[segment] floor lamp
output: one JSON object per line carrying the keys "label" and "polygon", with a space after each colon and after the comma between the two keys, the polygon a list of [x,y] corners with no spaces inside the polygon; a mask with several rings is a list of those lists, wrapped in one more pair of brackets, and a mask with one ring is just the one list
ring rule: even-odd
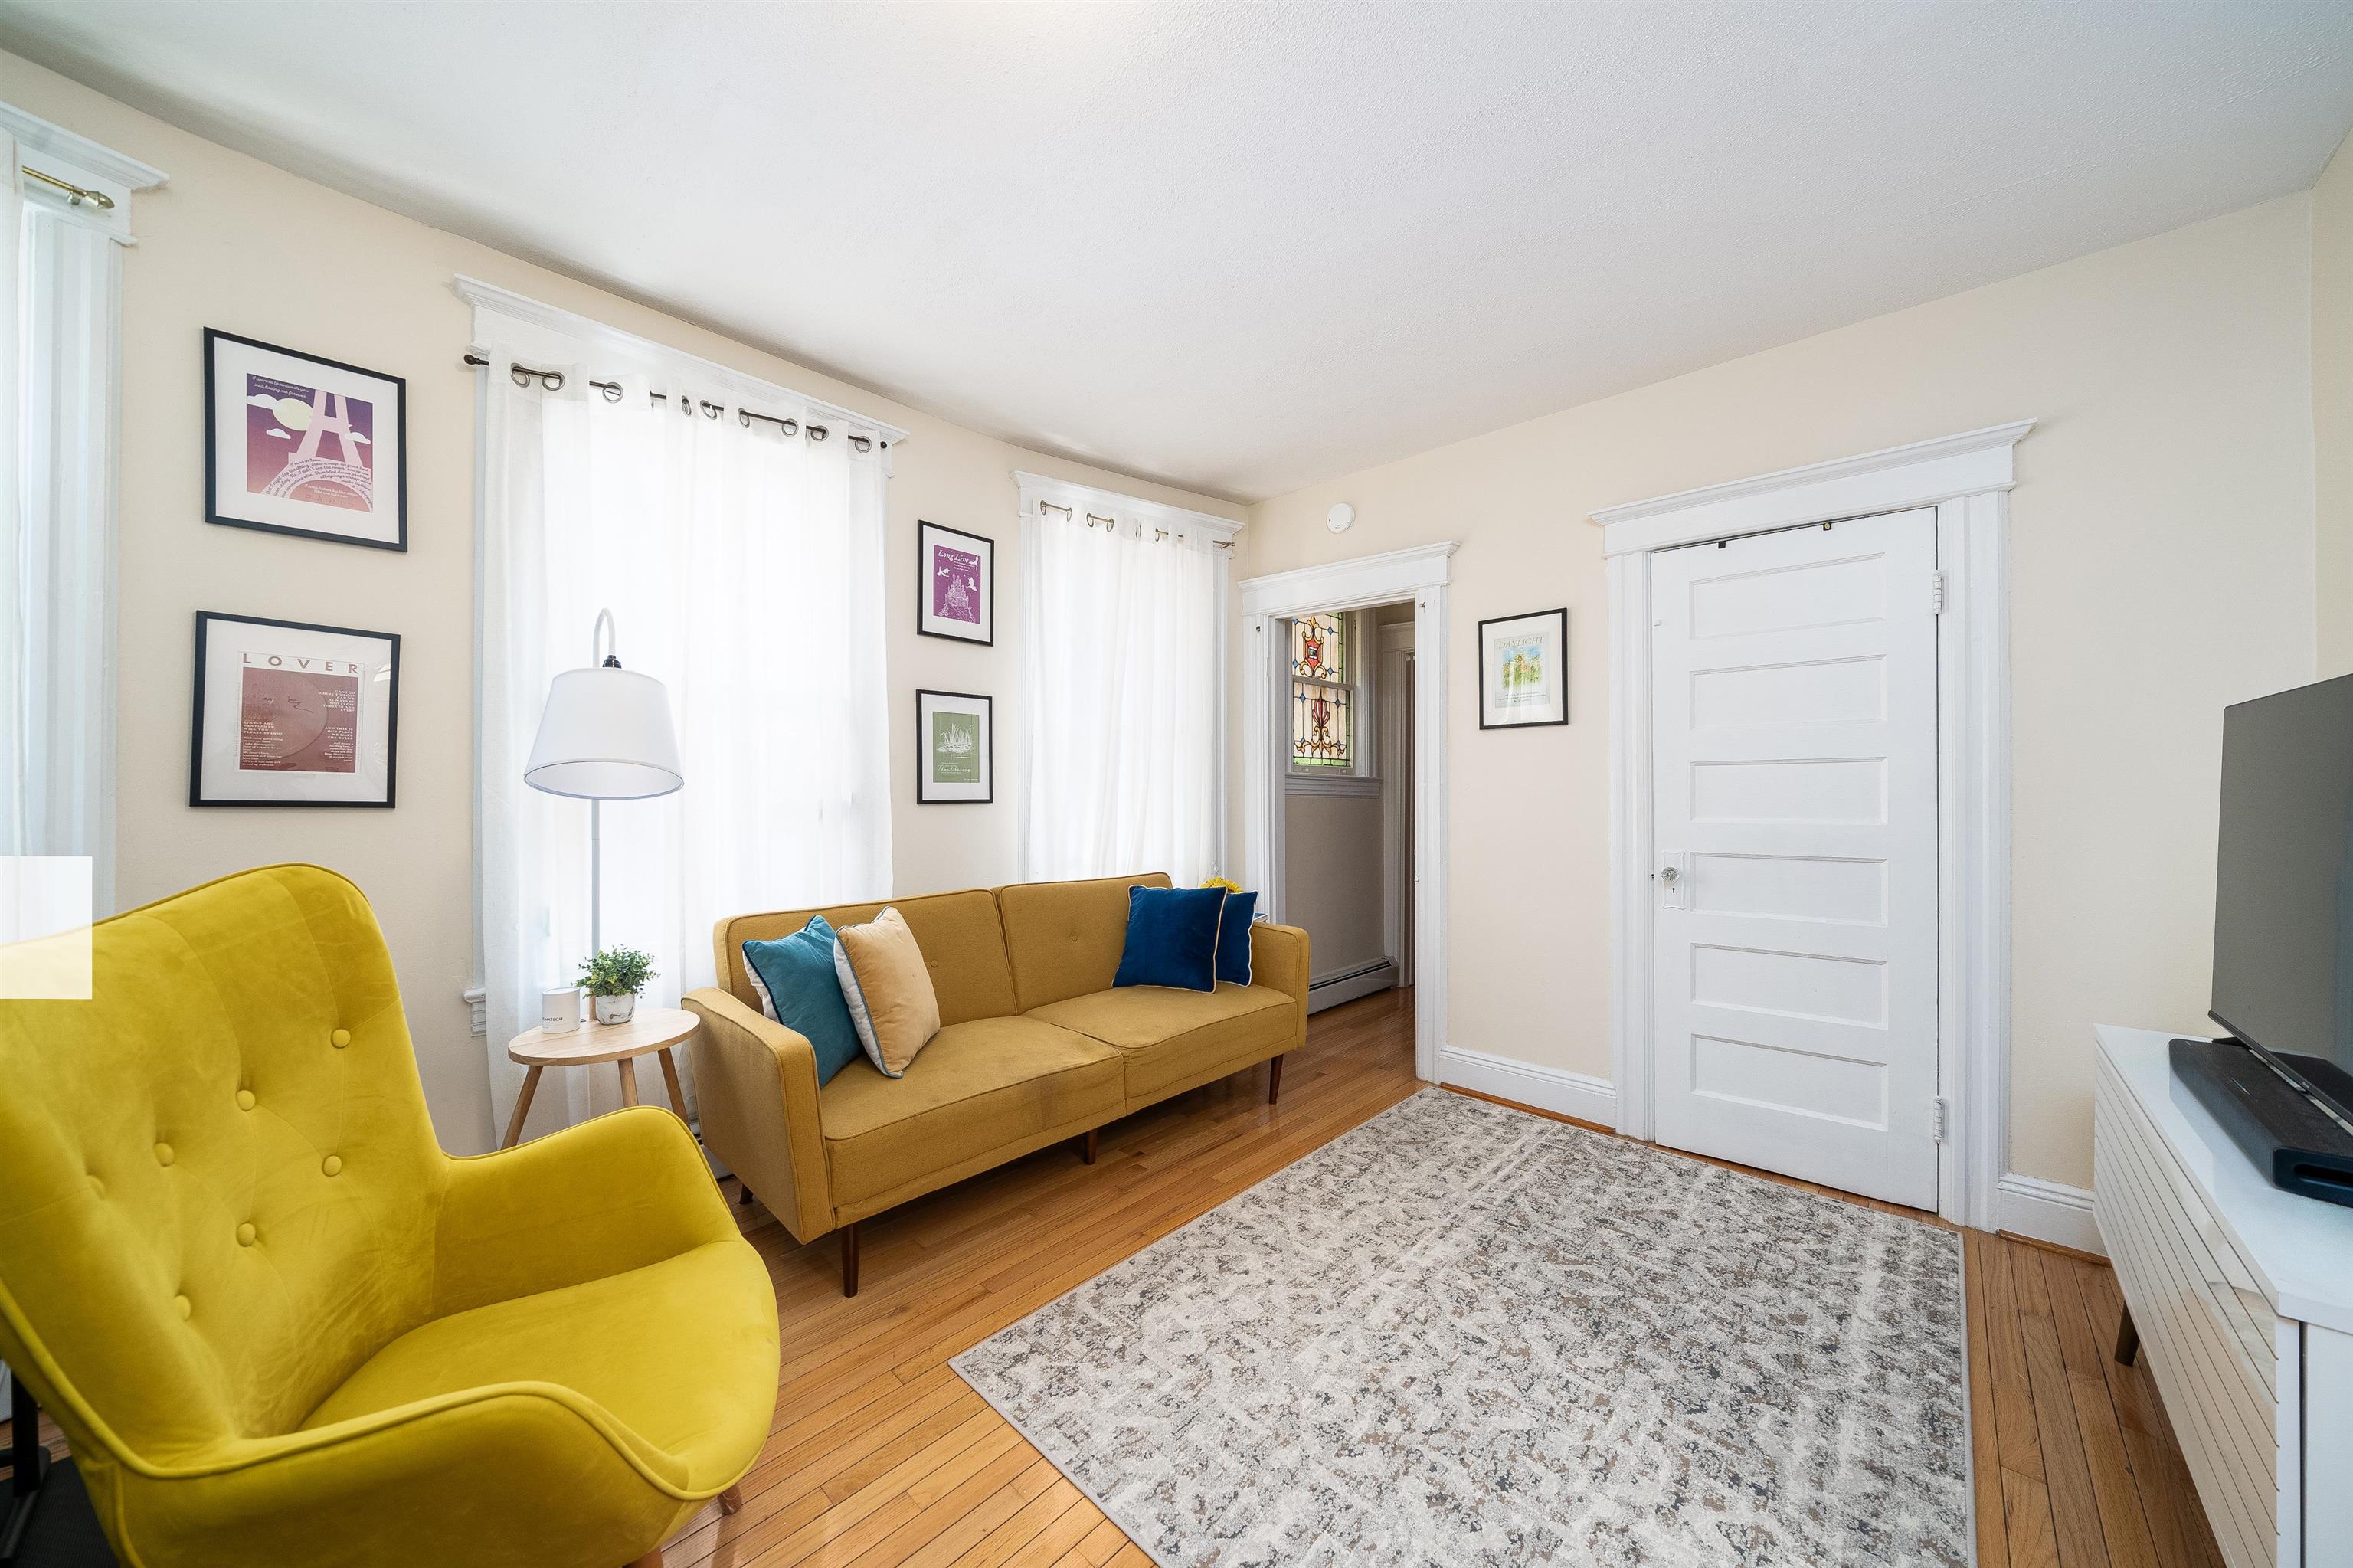
{"label": "floor lamp", "polygon": [[554,679],[524,772],[525,783],[542,791],[591,802],[591,958],[601,949],[601,805],[604,800],[653,798],[677,791],[683,782],[666,689],[653,677],[623,668],[617,656],[617,634],[611,610],[600,610],[592,631],[591,667],[563,672]]}

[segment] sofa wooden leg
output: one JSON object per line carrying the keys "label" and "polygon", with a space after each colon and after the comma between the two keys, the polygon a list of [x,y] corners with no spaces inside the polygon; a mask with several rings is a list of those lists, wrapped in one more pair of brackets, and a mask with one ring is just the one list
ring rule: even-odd
{"label": "sofa wooden leg", "polygon": [[1284,1057],[1279,1054],[1271,1059],[1267,1103],[1271,1106],[1278,1103]]}
{"label": "sofa wooden leg", "polygon": [[1098,1129],[1091,1129],[1083,1135],[1082,1141],[1082,1162],[1091,1166],[1096,1163],[1098,1152]]}
{"label": "sofa wooden leg", "polygon": [[840,1256],[843,1297],[854,1298],[859,1291],[859,1240],[856,1222],[840,1227]]}
{"label": "sofa wooden leg", "polygon": [[2129,1366],[2136,1361],[2141,1340],[2128,1307],[2122,1313],[2113,1358],[2117,1363]]}
{"label": "sofa wooden leg", "polygon": [[723,1514],[731,1516],[740,1511],[744,1504],[740,1482],[723,1491],[717,1498]]}
{"label": "sofa wooden leg", "polygon": [[625,1566],[628,1568],[663,1568],[663,1558],[661,1550],[658,1547]]}
{"label": "sofa wooden leg", "polygon": [[748,1184],[739,1181],[739,1196],[737,1202],[739,1206],[751,1206],[754,1201],[754,1196]]}

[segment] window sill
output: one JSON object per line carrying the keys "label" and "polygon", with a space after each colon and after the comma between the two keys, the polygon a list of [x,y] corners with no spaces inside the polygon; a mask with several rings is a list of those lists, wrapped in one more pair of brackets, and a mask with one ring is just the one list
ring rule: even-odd
{"label": "window sill", "polygon": [[1327,776],[1306,774],[1285,774],[1283,789],[1284,795],[1377,797],[1382,793],[1382,781],[1377,778],[1357,775],[1337,774]]}

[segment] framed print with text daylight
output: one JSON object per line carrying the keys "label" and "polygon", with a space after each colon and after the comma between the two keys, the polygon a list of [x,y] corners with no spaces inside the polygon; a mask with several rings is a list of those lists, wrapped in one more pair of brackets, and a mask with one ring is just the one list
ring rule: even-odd
{"label": "framed print with text daylight", "polygon": [[928,522],[918,521],[919,634],[994,645],[995,540]]}
{"label": "framed print with text daylight", "polygon": [[918,743],[918,804],[982,802],[993,800],[993,702],[987,695],[919,690],[917,694]]}
{"label": "framed print with text daylight", "polygon": [[209,523],[398,551],[406,551],[406,380],[208,328],[205,333],[206,429],[206,520]]}
{"label": "framed print with text daylight", "polygon": [[1480,728],[1488,729],[1567,724],[1566,609],[1480,620],[1478,624]]}
{"label": "framed print with text daylight", "polygon": [[189,805],[194,806],[300,806],[391,808],[395,803],[400,638],[392,633],[203,611],[196,613]]}

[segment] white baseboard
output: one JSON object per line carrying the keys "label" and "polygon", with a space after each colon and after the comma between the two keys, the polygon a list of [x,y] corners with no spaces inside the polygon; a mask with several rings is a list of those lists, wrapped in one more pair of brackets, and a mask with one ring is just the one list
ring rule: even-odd
{"label": "white baseboard", "polygon": [[[1617,1126],[1617,1095],[1609,1080],[1499,1056],[1472,1049],[1449,1046],[1438,1052],[1439,1081],[1609,1128]],[[2093,1194],[2087,1190],[2011,1172],[1999,1185],[1997,1229],[2105,1256],[2106,1252],[2094,1223]]]}
{"label": "white baseboard", "polygon": [[1398,983],[1396,966],[1386,959],[1366,969],[1340,978],[1319,980],[1311,979],[1307,1011],[1312,1014],[1338,1004],[1394,987]]}
{"label": "white baseboard", "polygon": [[2085,1190],[2012,1172],[2002,1177],[1998,1188],[1997,1229],[2105,1256],[2105,1250],[2094,1218],[2094,1193]]}
{"label": "white baseboard", "polygon": [[1510,1059],[1462,1047],[1442,1047],[1438,1054],[1439,1081],[1612,1128],[1617,1125],[1617,1096],[1613,1085],[1606,1079]]}

